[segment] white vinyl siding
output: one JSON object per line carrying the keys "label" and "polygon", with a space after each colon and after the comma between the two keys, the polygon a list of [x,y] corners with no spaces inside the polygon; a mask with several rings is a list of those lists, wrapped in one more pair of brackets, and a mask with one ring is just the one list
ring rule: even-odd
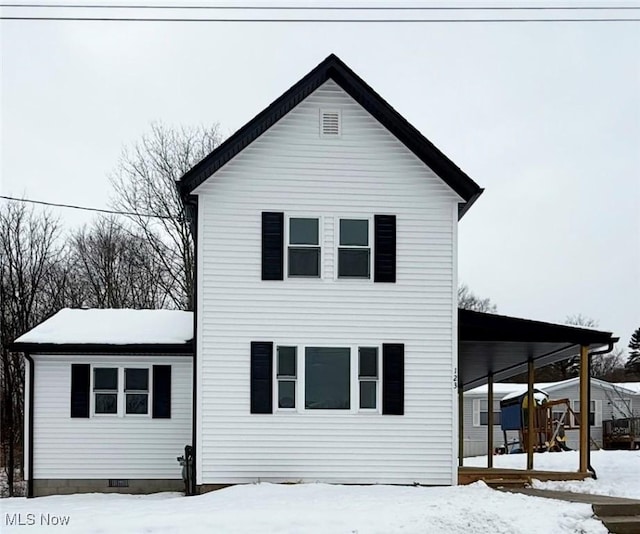
{"label": "white vinyl siding", "polygon": [[[198,484],[218,484],[263,481],[315,481],[357,483],[392,483],[455,484],[456,441],[454,379],[455,355],[456,281],[454,271],[458,197],[438,177],[334,83],[329,80],[195,191],[199,195],[198,314]],[[405,344],[405,416],[386,416],[376,413],[289,413],[283,411],[269,415],[249,414],[250,341],[273,341],[276,345],[313,346],[381,346],[383,342]],[[289,279],[261,282],[261,215],[263,211],[284,212],[287,217],[318,215],[321,219],[322,274],[320,279]],[[397,216],[397,283],[342,279],[336,280],[338,219],[385,214]],[[319,108],[341,111],[341,137],[329,139],[318,137]]]}
{"label": "white vinyl siding", "polygon": [[[175,458],[184,452],[184,446],[191,443],[191,399],[192,363],[190,357],[159,356],[155,357],[133,356],[71,356],[35,355],[34,442],[34,479],[181,479],[181,469]],[[71,363],[90,364],[94,367],[143,367],[155,365],[171,365],[171,419],[153,419],[149,416],[101,416],[85,418],[70,418]],[[149,387],[153,384],[150,370]]]}

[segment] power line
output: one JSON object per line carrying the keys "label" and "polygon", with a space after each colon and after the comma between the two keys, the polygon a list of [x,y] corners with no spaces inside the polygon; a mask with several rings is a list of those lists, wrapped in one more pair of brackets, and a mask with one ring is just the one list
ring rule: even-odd
{"label": "power line", "polygon": [[42,205],[89,211],[102,213],[150,218],[157,218],[162,219],[175,220],[175,218],[170,216],[156,215],[132,212],[111,210],[74,205],[57,203],[21,198],[0,195],[0,198],[5,200]]}
{"label": "power line", "polygon": [[248,5],[244,6],[232,5],[217,5],[213,6],[201,5],[175,5],[141,4],[132,5],[102,4],[68,4],[62,3],[44,4],[0,4],[0,7],[13,8],[25,8],[29,9],[38,8],[51,9],[55,8],[68,9],[129,9],[140,10],[147,9],[170,10],[229,10],[240,11],[244,10],[261,11],[386,11],[560,11],[591,10],[639,10],[640,6],[577,6],[573,5],[563,6],[473,6],[466,7],[460,6],[328,6],[315,6],[303,5],[295,6],[273,5],[269,6],[259,5]]}
{"label": "power line", "polygon": [[546,22],[561,23],[596,22],[640,22],[640,18],[514,18],[495,18],[473,19],[450,18],[406,19],[352,19],[278,18],[182,18],[130,17],[66,17],[10,16],[0,16],[0,20],[15,21],[76,21],[87,22],[91,21],[102,22],[180,22],[189,23],[193,22],[232,23],[542,23]]}

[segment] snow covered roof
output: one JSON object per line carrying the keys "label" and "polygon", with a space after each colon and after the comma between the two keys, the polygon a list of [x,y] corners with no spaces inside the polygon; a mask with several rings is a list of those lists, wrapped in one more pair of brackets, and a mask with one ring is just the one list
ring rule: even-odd
{"label": "snow covered roof", "polygon": [[102,309],[76,309],[64,308],[16,340],[14,344],[93,345],[182,345],[193,339],[193,312],[170,310]]}
{"label": "snow covered roof", "polygon": [[619,383],[614,383],[611,385],[617,388],[622,388],[630,391],[634,393],[635,394],[640,394],[640,382],[623,382]]}
{"label": "snow covered roof", "polygon": [[[494,383],[494,396],[497,398],[506,399],[515,397],[526,392],[527,388],[527,383]],[[593,378],[591,378],[592,383],[604,388],[622,390],[622,392],[640,394],[640,382],[636,383],[611,383]],[[576,377],[562,381],[537,383],[534,385],[535,389],[549,393],[571,385],[580,379]],[[488,393],[488,385],[485,384],[465,392],[466,395],[479,396],[486,396]]]}

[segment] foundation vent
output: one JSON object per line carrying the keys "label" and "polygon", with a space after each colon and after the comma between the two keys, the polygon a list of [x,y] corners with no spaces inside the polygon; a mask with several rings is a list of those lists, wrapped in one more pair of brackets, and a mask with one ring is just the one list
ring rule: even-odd
{"label": "foundation vent", "polygon": [[129,480],[119,479],[109,479],[108,483],[108,487],[120,488],[123,487],[129,487]]}

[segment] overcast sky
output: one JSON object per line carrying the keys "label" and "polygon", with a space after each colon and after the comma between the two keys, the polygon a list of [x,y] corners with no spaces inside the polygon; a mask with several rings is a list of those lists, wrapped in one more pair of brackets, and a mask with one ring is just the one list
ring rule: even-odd
{"label": "overcast sky", "polygon": [[[155,120],[171,126],[219,123],[226,135],[238,129],[328,55],[335,52],[420,131],[486,190],[460,223],[459,276],[475,292],[496,302],[499,313],[563,323],[567,315],[581,313],[598,320],[601,328],[618,334],[624,347],[640,321],[640,23],[418,24],[277,24],[53,22],[2,21],[1,193],[54,202],[107,207],[111,189],[107,176],[115,166],[122,148],[138,140]],[[71,230],[92,217],[70,210],[55,210]]]}

